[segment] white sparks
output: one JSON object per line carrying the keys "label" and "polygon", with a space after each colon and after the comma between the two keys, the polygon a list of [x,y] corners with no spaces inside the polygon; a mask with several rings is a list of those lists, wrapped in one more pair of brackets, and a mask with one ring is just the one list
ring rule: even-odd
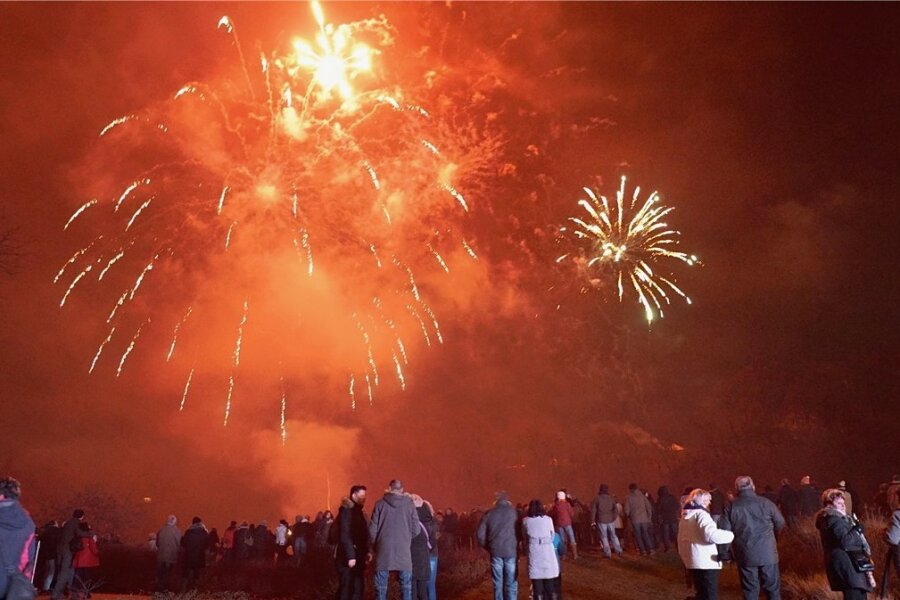
{"label": "white sparks", "polygon": [[87,246],[75,252],[71,258],[63,265],[52,281],[55,285],[64,274],[68,267],[72,264],[81,256],[87,252],[95,245],[97,241],[101,240],[104,237],[101,235]]}
{"label": "white sparks", "polygon": [[146,200],[133,214],[128,223],[125,229],[126,233],[127,232],[143,210],[147,208],[155,197],[156,196],[152,196]]}
{"label": "white sparks", "polygon": [[239,366],[240,361],[240,357],[244,327],[247,323],[248,311],[248,302],[245,298],[243,305],[243,314],[238,328],[238,332],[236,340],[235,350],[233,355],[235,367]]}
{"label": "white sparks", "polygon": [[308,231],[305,228],[301,230],[301,243],[306,252],[307,256],[307,262],[308,266],[307,273],[309,277],[312,277],[314,269],[312,250],[310,242],[309,235]]}
{"label": "white sparks", "polygon": [[465,212],[469,211],[468,205],[463,195],[457,190],[453,186],[446,184],[441,184],[439,187],[449,193],[461,206]]}
{"label": "white sparks", "polygon": [[171,359],[174,353],[177,341],[177,337],[180,329],[186,321],[192,312],[192,307],[189,306],[186,313],[180,321],[174,326],[173,336],[168,353],[167,352],[166,362],[170,362]]}
{"label": "white sparks", "polygon": [[67,299],[75,287],[78,283],[87,273],[91,271],[93,265],[89,265],[77,275],[70,285],[62,298],[59,306],[61,308],[64,306]]}
{"label": "white sparks", "polygon": [[225,246],[226,252],[229,248],[234,227],[237,225],[237,221],[232,221],[229,227],[226,235]]}
{"label": "white sparks", "polygon": [[371,381],[368,373],[366,373],[365,377],[367,388],[369,403],[371,406],[373,403],[373,393]]}
{"label": "white sparks", "polygon": [[369,175],[373,186],[375,190],[380,190],[380,183],[375,170],[367,160],[363,160],[361,164],[366,171]]}
{"label": "white sparks", "polygon": [[125,253],[124,249],[120,249],[120,250],[113,258],[109,260],[107,264],[101,271],[98,277],[98,281],[102,281],[102,280],[111,267],[123,257]]}
{"label": "white sparks", "polygon": [[138,329],[132,339],[122,356],[118,367],[116,377],[118,378],[121,374],[125,363],[128,357],[134,348],[139,337],[145,325],[151,323],[150,318],[148,318]]}
{"label": "white sparks", "polygon": [[136,180],[131,183],[123,192],[118,199],[115,205],[114,212],[118,212],[119,208],[123,203],[130,195],[134,190],[143,185],[149,185],[152,179],[146,178],[142,180]]}
{"label": "white sparks", "polygon": [[143,270],[138,277],[129,295],[129,301],[133,299],[136,293],[140,287],[147,273],[154,268],[154,262],[158,259],[159,255],[157,254],[151,260]]}
{"label": "white sparks", "polygon": [[349,394],[351,401],[351,410],[356,411],[355,385],[355,379],[353,374],[351,372],[349,382]]}
{"label": "white sparks", "polygon": [[184,410],[186,401],[190,387],[194,371],[193,367],[189,373],[184,389],[183,393],[179,407],[180,412]]}
{"label": "white sparks", "polygon": [[440,152],[436,146],[428,140],[422,139],[421,141],[422,145],[434,155],[440,155]]}
{"label": "white sparks", "polygon": [[445,272],[449,274],[449,268],[443,258],[432,245],[431,243],[426,243],[427,246],[435,258],[438,263]]}
{"label": "white sparks", "polygon": [[405,391],[406,387],[406,384],[404,376],[401,365],[395,353],[392,351],[391,353],[396,369],[398,380],[401,386],[401,390]]}
{"label": "white sparks", "polygon": [[223,15],[218,22],[217,28],[224,28],[228,34],[233,32],[233,26],[230,19],[227,15]]}
{"label": "white sparks", "polygon": [[280,423],[282,446],[285,446],[287,437],[286,416],[286,394],[283,379],[281,381],[281,390]]}
{"label": "white sparks", "polygon": [[117,327],[112,327],[108,335],[105,339],[100,345],[93,359],[90,367],[88,372],[90,375],[93,371],[100,357],[105,346],[110,342],[115,331]]}
{"label": "white sparks", "polygon": [[225,408],[224,421],[223,426],[227,426],[231,411],[232,397],[234,386],[234,378],[232,374],[229,378],[229,387],[226,400]]}
{"label": "white sparks", "polygon": [[174,95],[174,99],[177,99],[183,95],[190,93],[196,93],[198,90],[196,86],[188,84],[180,88]]}
{"label": "white sparks", "polygon": [[67,230],[70,225],[87,209],[92,206],[96,205],[99,201],[96,199],[92,199],[81,206],[73,213],[67,222],[64,227],[64,231]]}
{"label": "white sparks", "polygon": [[376,247],[374,243],[369,245],[369,248],[374,258],[375,258],[376,264],[379,269],[382,268],[382,263],[377,253]]}
{"label": "white sparks", "polygon": [[431,319],[434,327],[436,336],[439,343],[443,345],[443,340],[439,324],[437,320],[435,315],[431,309],[430,306],[423,302],[421,304],[422,307]]}
{"label": "white sparks", "polygon": [[217,210],[217,215],[221,215],[224,205],[225,199],[227,195],[230,190],[230,187],[226,185],[222,189],[219,200]]}
{"label": "white sparks", "polygon": [[116,304],[114,306],[110,314],[106,320],[107,324],[111,322],[117,311],[125,302],[128,297],[129,291],[127,288],[120,297]]}
{"label": "white sparks", "polygon": [[463,239],[462,242],[463,247],[467,253],[472,259],[477,261],[478,257],[473,248],[469,245],[465,239]]}

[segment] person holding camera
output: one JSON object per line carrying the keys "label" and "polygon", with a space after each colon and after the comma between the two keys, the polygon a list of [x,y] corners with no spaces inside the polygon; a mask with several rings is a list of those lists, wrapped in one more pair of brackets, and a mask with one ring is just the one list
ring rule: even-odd
{"label": "person holding camera", "polygon": [[837,489],[831,488],[822,493],[823,508],[816,515],[815,524],[820,533],[823,548],[826,574],[832,590],[842,592],[844,600],[865,600],[868,592],[874,589],[873,564],[871,560],[871,550],[863,534],[863,525],[852,515],[847,515],[844,493]]}

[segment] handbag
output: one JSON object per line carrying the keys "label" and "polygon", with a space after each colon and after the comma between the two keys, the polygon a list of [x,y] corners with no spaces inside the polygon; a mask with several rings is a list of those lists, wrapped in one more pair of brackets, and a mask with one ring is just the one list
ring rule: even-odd
{"label": "handbag", "polygon": [[864,573],[874,572],[875,568],[874,563],[868,555],[862,550],[848,550],[847,553],[849,556],[852,564],[857,572]]}

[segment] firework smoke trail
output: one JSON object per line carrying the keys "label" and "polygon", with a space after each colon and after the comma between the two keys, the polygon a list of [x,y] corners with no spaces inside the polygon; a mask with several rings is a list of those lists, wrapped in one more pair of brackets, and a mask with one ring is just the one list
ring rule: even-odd
{"label": "firework smoke trail", "polygon": [[118,378],[121,374],[125,363],[128,357],[134,348],[145,325],[148,325],[151,321],[149,317],[145,322],[140,325],[122,356],[119,363],[116,376]]}
{"label": "firework smoke trail", "polygon": [[194,372],[194,367],[190,371],[184,388],[179,407],[179,412],[182,412],[184,410],[186,401]]}
{"label": "firework smoke trail", "polygon": [[[390,46],[394,30],[382,16],[349,24],[329,24],[318,2],[311,4],[318,28],[312,43],[299,40],[287,53],[260,54],[249,70],[234,24],[226,15],[217,24],[229,37],[240,61],[227,76],[213,82],[189,81],[147,111],[136,111],[116,118],[100,131],[98,145],[139,155],[140,143],[166,157],[130,173],[104,179],[64,225],[64,231],[79,229],[84,220],[102,219],[103,234],[72,256],[53,281],[58,282],[70,268],[81,269],[62,297],[61,308],[88,274],[99,273],[97,280],[127,286],[107,316],[110,333],[93,357],[91,372],[115,331],[123,327],[114,319],[129,319],[144,306],[171,306],[185,287],[176,278],[188,273],[198,281],[215,282],[229,276],[229,289],[251,290],[250,263],[278,266],[286,244],[305,264],[305,278],[335,280],[335,303],[354,313],[366,353],[359,353],[360,368],[364,359],[366,387],[370,403],[389,359],[396,368],[400,389],[406,389],[404,366],[410,363],[401,333],[418,323],[428,346],[432,336],[443,342],[437,319],[425,300],[413,272],[424,268],[449,272],[449,264],[438,250],[449,247],[427,241],[427,229],[455,230],[445,220],[464,216],[470,206],[460,190],[472,188],[461,167],[474,143],[440,121],[432,122],[428,110],[410,102],[397,82],[384,84],[375,79],[371,61],[382,52],[369,42],[377,37],[382,48]],[[255,302],[254,326],[267,316],[265,303],[242,293],[244,310],[231,354],[225,424],[227,425],[250,303]],[[201,300],[179,303],[188,311],[176,322],[165,361],[171,362],[188,318],[202,322],[189,330],[203,332]],[[363,367],[352,375],[349,390],[354,409],[363,379]],[[360,273],[363,285],[339,280],[359,264],[370,273]],[[378,315],[364,304],[374,294],[392,301],[377,308]],[[119,373],[146,323],[140,327],[120,363]],[[464,238],[461,245],[474,260],[477,256]],[[181,410],[192,380],[193,366],[182,399]],[[209,233],[226,243],[208,244]],[[316,244],[316,270],[313,263],[312,239]],[[228,342],[222,350],[223,360],[228,360]],[[383,268],[389,258],[398,269]],[[112,210],[87,210],[101,204]],[[146,129],[152,137],[138,137]]]}
{"label": "firework smoke trail", "polygon": [[[680,232],[670,228],[663,219],[675,209],[663,205],[657,192],[652,192],[636,211],[641,188],[636,186],[629,203],[625,202],[626,177],[622,175],[613,205],[605,196],[598,196],[592,189],[584,188],[588,198],[579,200],[578,204],[588,213],[590,220],[571,216],[569,220],[576,225],[572,233],[576,238],[587,241],[590,245],[584,249],[585,259],[576,258],[576,263],[582,263],[587,270],[599,268],[612,275],[615,282],[618,298],[622,302],[625,292],[624,280],[630,283],[644,311],[646,320],[651,323],[657,314],[663,318],[662,305],[671,303],[667,289],[681,297],[690,305],[691,299],[674,282],[673,277],[654,274],[651,263],[662,269],[664,259],[674,259],[689,265],[698,263],[697,257],[677,250]],[[564,254],[557,258],[557,264],[568,258],[570,254]]]}
{"label": "firework smoke trail", "polygon": [[175,325],[172,339],[168,353],[167,352],[166,362],[170,362],[174,353],[177,341],[178,334],[180,329],[184,324],[190,316],[192,312],[192,307],[189,306],[185,314],[181,320]]}

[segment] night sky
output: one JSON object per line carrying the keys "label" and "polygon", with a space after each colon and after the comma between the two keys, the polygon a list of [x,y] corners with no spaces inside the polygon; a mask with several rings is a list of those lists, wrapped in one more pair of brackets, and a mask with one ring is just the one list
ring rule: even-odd
{"label": "night sky", "polygon": [[[62,231],[73,210],[94,196],[109,206],[138,171],[164,154],[137,126],[100,141],[98,132],[116,116],[156,110],[213,138],[205,112],[175,112],[172,96],[185,82],[241,83],[235,48],[216,22],[229,14],[252,66],[260,51],[285,53],[293,37],[310,37],[316,27],[307,4],[4,3],[0,10],[0,234],[7,233],[21,256],[0,257],[10,273],[0,272],[0,470],[22,479],[28,505],[43,518],[89,490],[114,497],[147,524],[169,514],[201,514],[209,521],[276,519],[333,507],[352,482],[378,489],[395,476],[440,507],[487,505],[496,489],[509,489],[515,501],[549,497],[560,486],[588,499],[602,480],[622,493],[632,479],[645,487],[721,484],[746,471],[763,484],[810,474],[824,486],[845,478],[866,495],[898,469],[895,438],[898,416],[897,226],[900,54],[894,38],[900,14],[897,4],[752,4],[454,3],[324,4],[329,22],[343,23],[385,15],[394,39],[375,59],[378,77],[430,111],[448,154],[466,154],[458,185],[472,209],[464,219],[423,199],[410,221],[451,223],[473,241],[479,261],[451,252],[446,275],[424,254],[416,277],[441,323],[444,343],[429,346],[409,328],[406,391],[400,391],[388,356],[374,400],[351,410],[346,377],[361,361],[355,330],[342,309],[380,285],[347,258],[339,236],[319,243],[327,285],[305,293],[267,244],[265,220],[233,272],[214,271],[206,247],[193,246],[194,258],[160,269],[138,306],[153,318],[118,379],[115,367],[130,333],[87,375],[120,284],[83,286],[58,308],[75,270],[55,286],[52,278],[73,252],[107,229],[102,218]],[[557,263],[557,229],[576,212],[583,185],[612,196],[622,175],[676,207],[669,221],[703,266],[669,265],[694,304],[675,303],[649,328],[633,295],[618,303],[613,283],[585,294],[577,272]],[[184,412],[178,408],[190,363],[164,360],[173,325],[193,301],[208,315],[183,339],[199,364]],[[265,299],[251,306],[229,426],[221,424],[241,297],[249,292]],[[279,400],[283,388],[287,398],[287,444],[280,443]],[[379,153],[393,149],[383,127],[369,132]],[[341,197],[334,214],[343,219],[355,209]],[[371,215],[351,215],[354,228]]]}

